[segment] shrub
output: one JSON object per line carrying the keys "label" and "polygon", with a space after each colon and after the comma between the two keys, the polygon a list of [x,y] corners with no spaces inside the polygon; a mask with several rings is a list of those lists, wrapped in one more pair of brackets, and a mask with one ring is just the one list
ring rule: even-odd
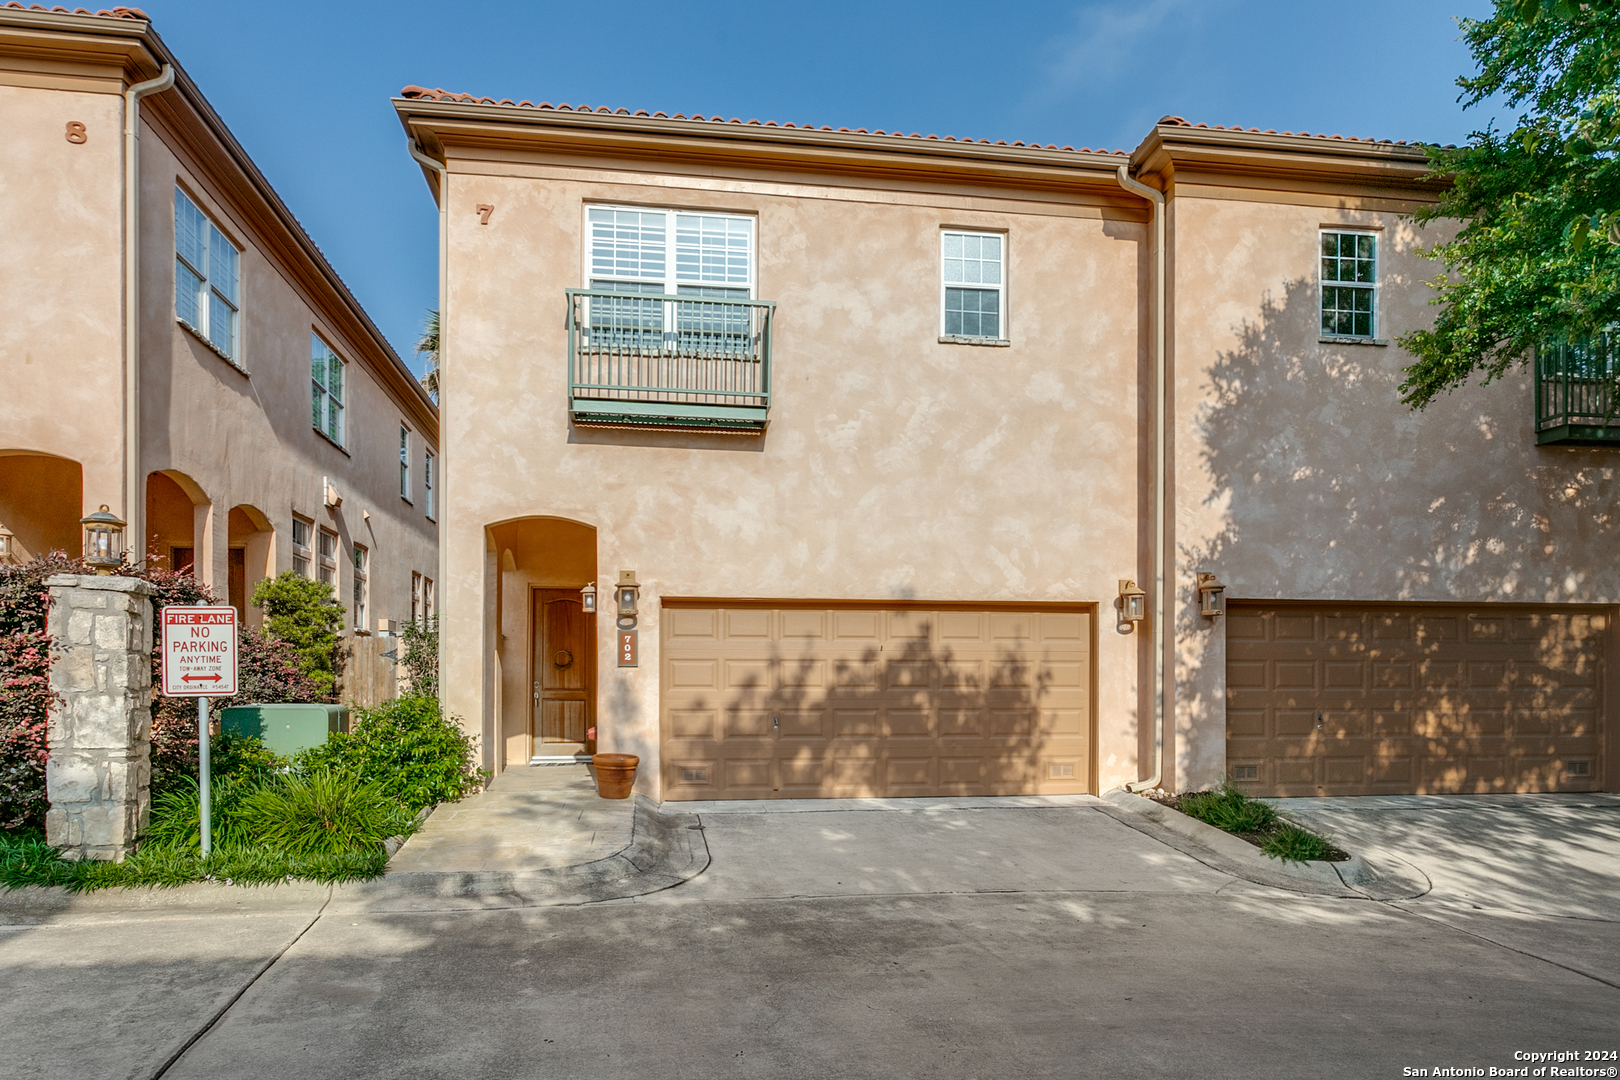
{"label": "shrub", "polygon": [[439,641],[438,616],[432,616],[421,622],[410,622],[401,629],[399,637],[399,662],[406,670],[409,696],[438,698],[438,647]]}
{"label": "shrub", "polygon": [[1251,799],[1229,785],[1223,785],[1220,789],[1183,795],[1178,806],[1187,815],[1229,832],[1238,833],[1262,832],[1276,821],[1276,810],[1269,804]]}
{"label": "shrub", "polygon": [[286,571],[276,577],[262,580],[255,587],[251,602],[264,610],[269,635],[293,646],[298,655],[302,672],[312,681],[320,694],[329,695],[334,692],[341,664],[338,633],[346,611],[334,596],[332,586]]}
{"label": "shrub", "polygon": [[45,793],[45,768],[48,757],[48,711],[55,697],[49,686],[49,636],[43,631],[18,631],[0,637],[0,830],[42,826],[47,808]]}
{"label": "shrub", "polygon": [[294,764],[310,772],[322,769],[377,785],[384,794],[412,812],[443,802],[457,801],[477,789],[485,774],[475,766],[475,743],[454,719],[445,717],[437,699],[409,695],[369,709],[357,709],[349,734],[335,733],[323,745],[303,752]]}
{"label": "shrub", "polygon": [[[153,796],[152,812],[149,827],[143,839],[144,843],[176,851],[200,852],[200,786],[196,777],[180,776]],[[226,846],[238,841],[241,830],[237,826],[238,811],[243,798],[257,783],[255,779],[216,776],[211,781],[210,804],[211,841],[214,846]]]}
{"label": "shrub", "polygon": [[388,798],[377,784],[358,782],[354,777],[322,769],[303,774],[290,774],[265,780],[243,794],[235,811],[241,835],[250,842],[293,857],[328,856],[379,848],[389,836],[408,834],[414,828],[410,815]]}

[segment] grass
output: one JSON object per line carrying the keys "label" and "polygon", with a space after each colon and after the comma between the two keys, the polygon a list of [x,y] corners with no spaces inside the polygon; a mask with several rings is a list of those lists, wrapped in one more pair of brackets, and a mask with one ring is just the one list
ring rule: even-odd
{"label": "grass", "polygon": [[121,863],[64,860],[38,833],[0,834],[0,887],[14,889],[29,886],[60,886],[74,894],[114,887],[173,887],[210,880],[239,885],[279,884],[292,880],[337,883],[364,880],[382,875],[389,856],[380,846],[334,854],[296,856],[260,845],[232,845],[216,848],[206,860],[189,848],[150,843]]}
{"label": "grass", "polygon": [[1259,847],[1266,855],[1289,862],[1325,861],[1342,861],[1350,857],[1330,841],[1279,816],[1270,804],[1250,798],[1226,782],[1218,789],[1164,797],[1160,800],[1189,816],[1233,834]]}

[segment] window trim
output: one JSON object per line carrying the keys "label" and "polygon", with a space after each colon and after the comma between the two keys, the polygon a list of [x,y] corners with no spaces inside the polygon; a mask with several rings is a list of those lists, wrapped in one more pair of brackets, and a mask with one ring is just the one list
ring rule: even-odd
{"label": "window trim", "polygon": [[[315,523],[294,513],[292,520],[293,524],[290,533],[290,541],[292,552],[292,571],[305,579],[313,578],[315,565],[313,548],[310,543],[298,543],[299,525],[304,527],[306,541],[312,539],[316,528]],[[304,563],[302,573],[299,572],[299,561]]]}
{"label": "window trim", "polygon": [[[171,220],[174,261],[172,268],[173,308],[175,320],[219,356],[243,373],[247,371],[242,359],[242,338],[245,283],[243,269],[245,246],[237,242],[203,205],[202,201],[176,182]],[[216,287],[211,265],[195,267],[180,249],[178,219],[182,201],[196,211],[205,226],[202,255],[206,265],[212,263],[212,235],[216,234],[236,255],[235,280],[235,300],[228,298]],[[178,275],[181,264],[198,278],[203,302],[198,305],[198,325],[180,314],[181,283]],[[228,336],[230,348],[223,348],[210,337],[212,300],[215,295],[230,309],[231,321]]]}
{"label": "window trim", "polygon": [[433,521],[437,520],[435,477],[436,454],[430,449],[424,448],[424,493],[425,515],[428,520]]}
{"label": "window trim", "polygon": [[[661,281],[666,295],[676,295],[681,284],[722,288],[747,288],[749,301],[758,298],[759,231],[757,214],[734,211],[687,207],[683,208],[657,205],[638,205],[604,202],[586,202],[582,209],[581,279],[584,289],[594,289],[594,281],[647,283],[655,279],[620,277],[613,275],[594,275],[592,269],[592,228],[590,216],[592,210],[608,210],[641,213],[662,213],[665,217],[665,275]],[[680,215],[727,218],[746,222],[749,228],[748,279],[746,286],[731,282],[679,281],[676,274],[676,218]]]}
{"label": "window trim", "polygon": [[399,426],[400,442],[399,453],[400,485],[400,497],[408,504],[413,503],[410,472],[411,466],[411,448],[410,444],[411,430],[407,424],[401,422]]}
{"label": "window trim", "polygon": [[[333,396],[326,383],[319,383],[314,379],[313,368],[315,359],[313,352],[316,342],[326,350],[328,360],[336,360],[344,374],[341,388],[341,396],[336,398],[339,414],[338,435],[334,436],[312,420],[312,429],[339,448],[347,452],[347,411],[348,369],[350,365],[318,332],[311,330],[311,368],[312,402],[317,385],[323,395],[323,404],[329,409]],[[322,415],[330,415],[329,410]]]}
{"label": "window trim", "polygon": [[[1319,342],[1339,344],[1346,343],[1388,344],[1378,336],[1382,328],[1381,309],[1382,289],[1381,285],[1382,271],[1381,230],[1366,227],[1348,226],[1318,226],[1315,256],[1318,281],[1318,308],[1316,324]],[[1373,242],[1373,279],[1371,283],[1328,281],[1322,276],[1322,239],[1328,235],[1368,236]],[[1370,333],[1366,335],[1329,333],[1322,329],[1322,319],[1325,309],[1325,292],[1328,287],[1366,290],[1372,293]]]}
{"label": "window trim", "polygon": [[[943,226],[939,228],[937,273],[938,281],[938,325],[940,342],[950,344],[1006,346],[1011,345],[1009,324],[1010,254],[1010,232],[1005,230]],[[945,239],[950,235],[966,237],[995,237],[1001,241],[1001,282],[995,286],[976,285],[965,283],[946,283],[945,278]],[[998,295],[998,316],[1000,336],[996,337],[950,334],[946,332],[946,300],[948,287],[994,289]]]}

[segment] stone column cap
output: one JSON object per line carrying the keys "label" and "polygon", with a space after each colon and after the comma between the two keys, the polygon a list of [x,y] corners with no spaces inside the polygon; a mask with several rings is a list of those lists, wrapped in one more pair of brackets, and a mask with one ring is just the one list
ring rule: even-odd
{"label": "stone column cap", "polygon": [[46,585],[51,588],[74,588],[125,593],[143,596],[155,595],[155,586],[139,578],[115,575],[81,574],[57,574],[46,579]]}

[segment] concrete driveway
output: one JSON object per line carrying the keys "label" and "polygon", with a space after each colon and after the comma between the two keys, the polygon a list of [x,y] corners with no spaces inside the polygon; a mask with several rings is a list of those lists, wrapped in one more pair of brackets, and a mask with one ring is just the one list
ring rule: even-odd
{"label": "concrete driveway", "polygon": [[[193,890],[136,905],[114,896],[36,916],[14,915],[0,935],[0,983],[26,991],[0,996],[0,1058],[21,1076],[152,1076],[182,1047],[165,1077],[944,1077],[1382,1077],[1417,1068],[1515,1066],[1514,1053],[1620,1045],[1620,991],[1601,963],[1570,964],[1576,923],[1592,951],[1620,952],[1616,920],[1595,907],[1602,880],[1575,880],[1569,918],[1534,880],[1554,864],[1568,874],[1620,858],[1609,803],[1544,811],[1571,836],[1568,849],[1526,860],[1517,876],[1507,855],[1473,881],[1463,844],[1491,846],[1492,809],[1447,811],[1445,844],[1436,844],[1438,814],[1408,820],[1373,808],[1312,806],[1341,832],[1414,860],[1445,886],[1407,903],[1292,895],[1218,872],[1077,800],[910,803],[898,810],[836,804],[698,807],[711,862],[703,874],[663,893],[597,904],[401,912],[368,910],[362,896]],[[1468,906],[1467,891],[1490,887],[1501,900],[1542,895],[1543,909]]]}

